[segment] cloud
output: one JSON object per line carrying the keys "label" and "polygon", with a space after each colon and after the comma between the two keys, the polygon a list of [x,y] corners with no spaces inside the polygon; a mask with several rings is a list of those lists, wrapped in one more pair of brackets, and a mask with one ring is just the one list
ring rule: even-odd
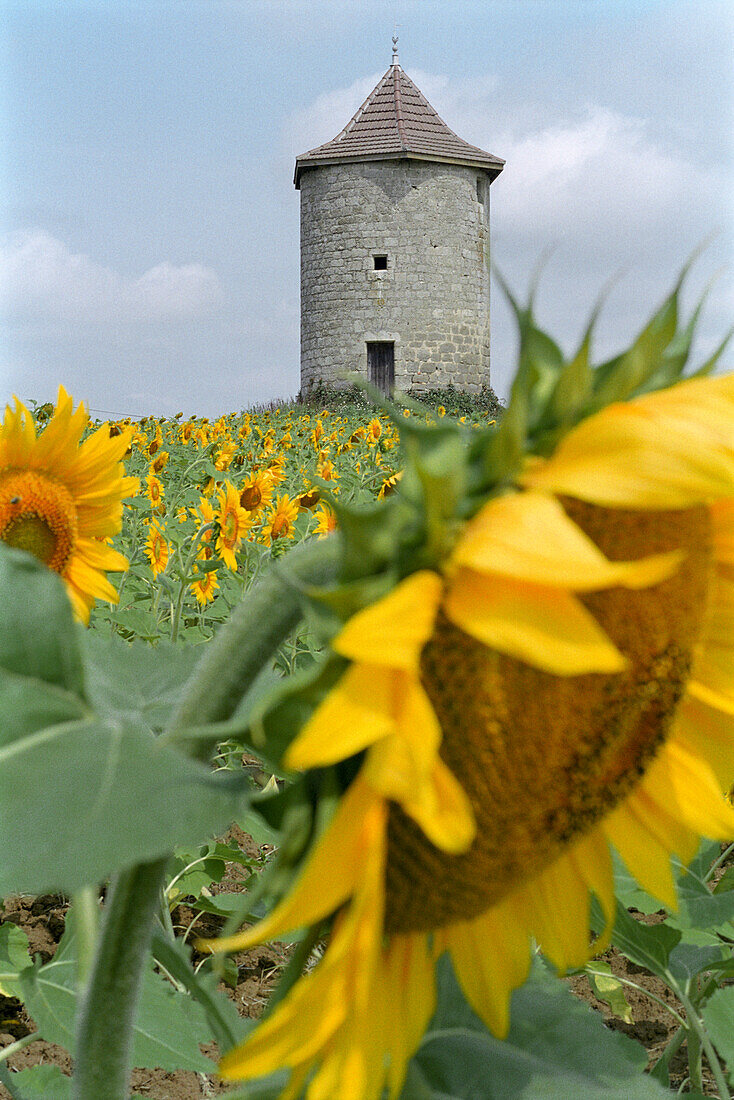
{"label": "cloud", "polygon": [[213,311],[222,297],[218,276],[212,269],[196,263],[176,265],[166,261],[156,265],[137,277],[126,276],[82,253],[73,253],[65,243],[40,229],[13,235],[0,249],[0,304],[6,316],[14,320],[72,322],[84,325],[171,322],[205,316]]}
{"label": "cloud", "polygon": [[720,170],[702,167],[675,148],[664,145],[650,135],[647,122],[595,105],[587,107],[581,116],[517,137],[509,133],[497,141],[508,164],[494,191],[505,228],[526,237],[552,239],[571,234],[581,245],[597,247],[603,235],[606,254],[616,253],[634,243],[654,243],[655,233],[672,240],[676,228],[697,225],[704,234],[715,227],[711,220],[725,222],[727,213],[723,200],[727,184]]}
{"label": "cloud", "polygon": [[282,133],[286,156],[294,158],[317,146],[333,139],[342,130],[366,99],[381,78],[384,73],[376,73],[357,80],[347,87],[320,94],[310,105],[292,112],[285,121]]}

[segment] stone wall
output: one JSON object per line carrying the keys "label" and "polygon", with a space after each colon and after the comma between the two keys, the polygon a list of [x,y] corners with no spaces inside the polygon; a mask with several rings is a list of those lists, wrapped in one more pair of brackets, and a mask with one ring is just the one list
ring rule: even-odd
{"label": "stone wall", "polygon": [[[450,384],[473,393],[489,382],[489,174],[472,167],[403,159],[316,167],[301,172],[301,382],[304,393],[319,382],[339,386],[348,371],[367,377],[367,341],[395,341],[395,389],[416,393]],[[387,270],[375,270],[374,255],[387,256]]]}

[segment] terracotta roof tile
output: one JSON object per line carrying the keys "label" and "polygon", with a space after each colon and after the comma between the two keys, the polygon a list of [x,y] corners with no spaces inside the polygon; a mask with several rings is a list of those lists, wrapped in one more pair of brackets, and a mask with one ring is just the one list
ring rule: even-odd
{"label": "terracotta roof tile", "polygon": [[348,161],[408,158],[465,163],[486,169],[494,178],[504,168],[503,160],[464,141],[449,128],[398,64],[394,64],[387,71],[365,102],[335,139],[310,150],[297,158],[294,183],[298,188],[301,171],[305,168]]}

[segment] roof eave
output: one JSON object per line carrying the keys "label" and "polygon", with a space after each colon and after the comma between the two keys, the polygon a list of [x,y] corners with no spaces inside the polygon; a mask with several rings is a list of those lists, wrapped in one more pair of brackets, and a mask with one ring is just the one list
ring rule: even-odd
{"label": "roof eave", "polygon": [[487,172],[490,176],[490,184],[494,181],[504,168],[506,161],[500,158],[495,158],[490,162],[477,158],[444,156],[401,150],[391,153],[384,153],[314,157],[297,158],[294,173],[294,187],[300,190],[300,176],[304,170],[332,165],[351,163],[363,163],[390,160],[408,159],[425,161],[435,163],[444,163],[477,168]]}

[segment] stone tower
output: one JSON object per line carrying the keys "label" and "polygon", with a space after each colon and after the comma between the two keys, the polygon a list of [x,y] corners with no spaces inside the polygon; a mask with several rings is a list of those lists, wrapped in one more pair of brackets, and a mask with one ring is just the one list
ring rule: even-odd
{"label": "stone tower", "polygon": [[334,139],[296,158],[294,183],[301,193],[301,389],[305,395],[321,382],[331,386],[345,385],[344,372],[355,372],[389,394],[394,388],[418,396],[427,389],[450,385],[473,393],[489,382],[489,186],[504,167],[504,161],[460,139],[442,120],[400,66],[395,48],[392,65],[348,124]]}

